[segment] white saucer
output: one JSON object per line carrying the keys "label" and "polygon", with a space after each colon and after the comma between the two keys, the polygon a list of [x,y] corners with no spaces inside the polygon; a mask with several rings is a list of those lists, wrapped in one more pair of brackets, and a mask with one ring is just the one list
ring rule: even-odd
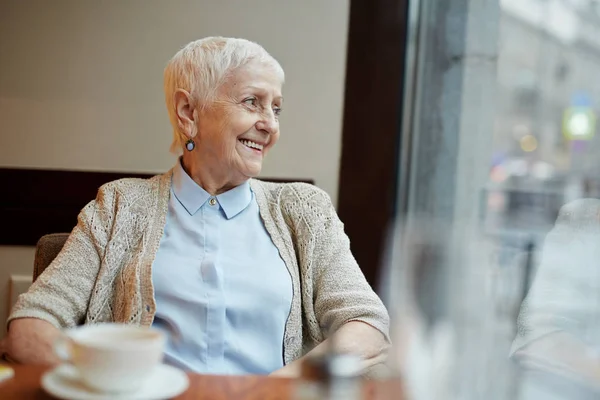
{"label": "white saucer", "polygon": [[41,384],[45,391],[51,395],[60,399],[79,400],[158,400],[175,397],[187,390],[189,383],[187,376],[183,371],[161,363],[155,370],[142,388],[135,392],[121,395],[116,394],[95,392],[80,382],[77,372],[71,365],[63,365],[59,366],[45,374],[42,378]]}

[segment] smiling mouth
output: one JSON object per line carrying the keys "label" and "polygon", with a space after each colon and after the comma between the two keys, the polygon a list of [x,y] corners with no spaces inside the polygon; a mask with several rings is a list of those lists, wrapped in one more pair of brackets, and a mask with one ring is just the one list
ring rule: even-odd
{"label": "smiling mouth", "polygon": [[239,139],[240,142],[245,146],[251,149],[259,151],[262,151],[264,147],[263,145],[246,139]]}

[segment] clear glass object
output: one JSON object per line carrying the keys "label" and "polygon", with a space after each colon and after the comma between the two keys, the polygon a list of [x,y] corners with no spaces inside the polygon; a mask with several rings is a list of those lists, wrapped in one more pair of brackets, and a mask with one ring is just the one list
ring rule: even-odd
{"label": "clear glass object", "polygon": [[303,362],[301,376],[296,382],[294,390],[294,396],[295,400],[363,400],[363,380],[361,374],[361,359],[354,355],[337,353],[330,350],[323,355],[307,357]]}
{"label": "clear glass object", "polygon": [[[594,326],[600,311],[596,298],[597,290],[582,293],[585,287],[597,287],[597,273],[586,275],[587,283],[575,270],[598,270],[597,235],[576,240],[577,246],[563,247],[571,231],[560,229],[551,235],[539,255],[538,266],[529,289],[527,269],[533,264],[531,249],[526,239],[520,243],[485,234],[477,227],[416,218],[397,226],[390,242],[384,293],[392,319],[392,348],[390,366],[403,383],[405,400],[547,400],[596,399],[600,394],[600,357],[588,340],[574,329],[583,324]],[[524,354],[514,353],[514,345],[524,334],[522,329],[546,328],[548,324],[555,327],[543,336],[530,337]],[[379,396],[378,400],[390,399],[394,397]],[[581,283],[572,288],[574,279]],[[519,318],[531,318],[519,323]]]}
{"label": "clear glass object", "polygon": [[494,241],[477,234],[474,230],[456,223],[449,224],[423,219],[415,219],[398,225],[390,242],[385,292],[392,319],[392,339],[394,343],[391,358],[391,368],[402,377],[406,398],[411,400],[464,399],[512,400],[516,398],[518,387],[517,375],[508,356],[515,331],[516,311],[519,307],[522,281],[517,269],[498,265],[497,256],[499,252],[509,250],[500,248]]}

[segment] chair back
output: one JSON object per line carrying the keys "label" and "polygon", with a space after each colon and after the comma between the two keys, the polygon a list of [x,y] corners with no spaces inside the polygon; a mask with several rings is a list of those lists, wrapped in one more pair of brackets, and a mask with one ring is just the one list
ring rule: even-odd
{"label": "chair back", "polygon": [[52,262],[61,251],[69,235],[68,233],[55,233],[42,236],[39,240],[36,246],[36,250],[34,262],[33,279],[33,283],[37,279]]}

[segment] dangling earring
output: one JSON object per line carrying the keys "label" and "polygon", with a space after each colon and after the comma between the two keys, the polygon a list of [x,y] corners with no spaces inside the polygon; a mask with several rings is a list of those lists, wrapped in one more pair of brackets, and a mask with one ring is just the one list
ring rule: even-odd
{"label": "dangling earring", "polygon": [[195,147],[195,143],[193,139],[189,139],[186,143],[185,146],[188,151],[193,151]]}

